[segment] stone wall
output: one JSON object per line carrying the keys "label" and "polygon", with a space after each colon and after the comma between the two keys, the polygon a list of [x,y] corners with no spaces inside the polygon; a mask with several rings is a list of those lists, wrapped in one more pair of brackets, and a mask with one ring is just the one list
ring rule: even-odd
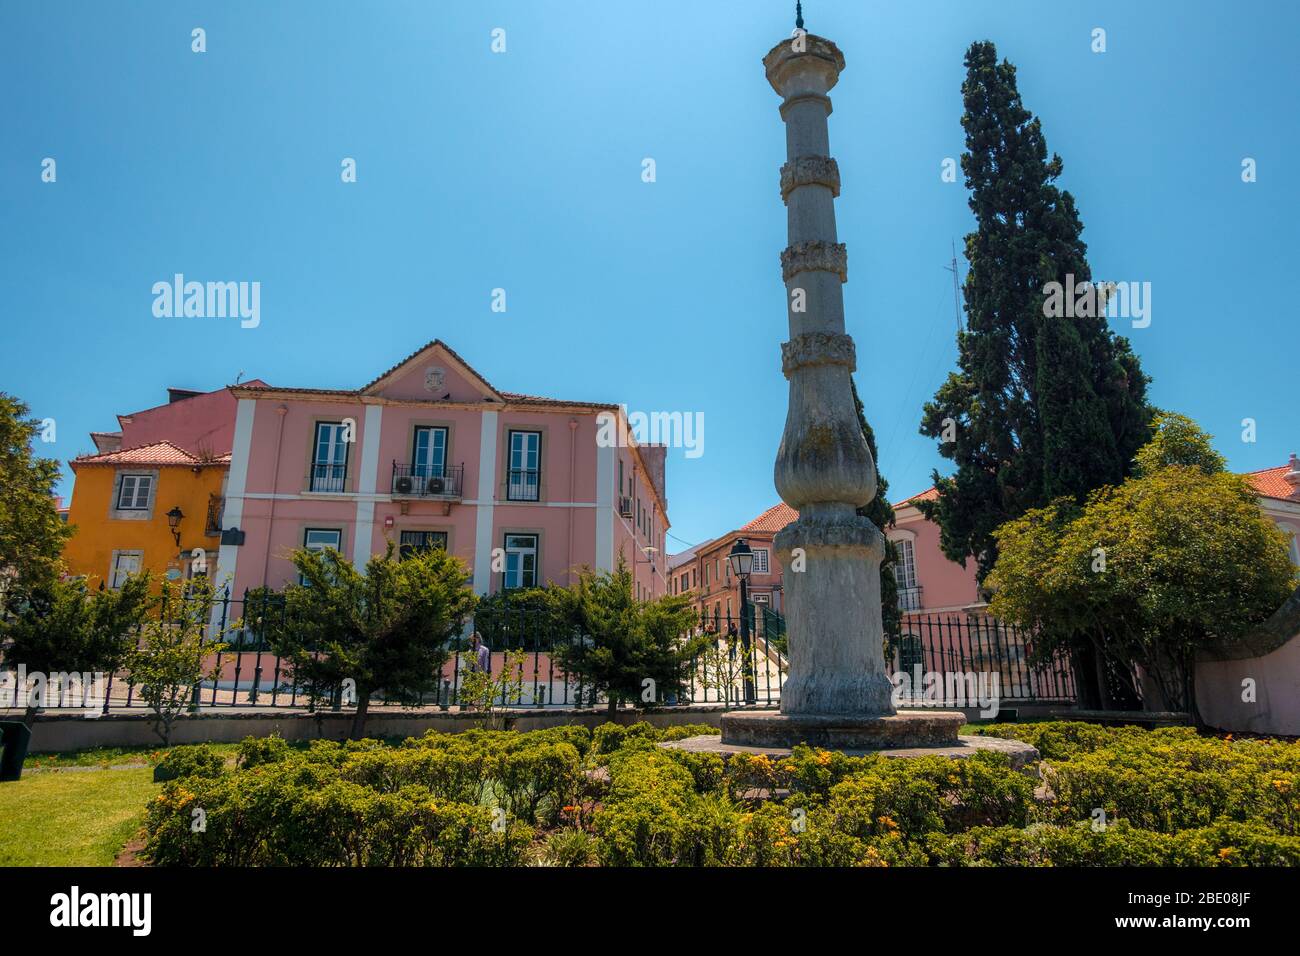
{"label": "stone wall", "polygon": [[[1229,731],[1300,736],[1300,588],[1271,618],[1233,645],[1218,648],[1199,654],[1196,669],[1196,697],[1202,720],[1209,726]],[[1243,700],[1248,680],[1253,682],[1253,700]]]}

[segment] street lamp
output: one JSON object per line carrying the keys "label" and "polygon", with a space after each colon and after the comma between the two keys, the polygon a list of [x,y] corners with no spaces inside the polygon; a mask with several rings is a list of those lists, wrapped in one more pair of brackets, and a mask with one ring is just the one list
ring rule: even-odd
{"label": "street lamp", "polygon": [[174,506],[166,515],[169,527],[172,533],[178,549],[180,545],[180,534],[178,530],[179,525],[184,516],[179,506]]}
{"label": "street lamp", "polygon": [[728,558],[732,573],[740,580],[740,632],[743,660],[742,666],[745,702],[752,705],[755,701],[754,678],[751,657],[751,644],[749,622],[746,611],[748,604],[747,579],[753,568],[753,552],[744,540],[738,538],[729,553]]}

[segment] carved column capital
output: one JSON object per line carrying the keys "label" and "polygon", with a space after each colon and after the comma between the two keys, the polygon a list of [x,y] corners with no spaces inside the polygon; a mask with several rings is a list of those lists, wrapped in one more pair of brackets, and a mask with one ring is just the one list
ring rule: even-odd
{"label": "carved column capital", "polygon": [[805,271],[825,271],[839,274],[842,283],[847,281],[847,252],[845,244],[816,240],[804,240],[793,243],[781,252],[783,279],[788,282],[793,276]]}
{"label": "carved column capital", "polygon": [[782,370],[787,380],[796,369],[809,366],[832,365],[844,365],[851,372],[856,370],[856,350],[852,339],[848,334],[819,331],[813,331],[794,335],[788,342],[782,343]]}
{"label": "carved column capital", "polygon": [[780,176],[781,196],[788,205],[789,195],[796,187],[813,184],[822,185],[830,189],[833,197],[838,197],[840,193],[840,176],[837,163],[833,158],[825,156],[802,156],[788,161],[781,167]]}

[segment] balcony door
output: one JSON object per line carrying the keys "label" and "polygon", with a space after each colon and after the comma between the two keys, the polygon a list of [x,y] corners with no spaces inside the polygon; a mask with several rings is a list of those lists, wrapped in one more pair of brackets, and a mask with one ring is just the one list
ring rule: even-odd
{"label": "balcony door", "polygon": [[313,463],[310,490],[314,492],[338,493],[344,491],[348,451],[347,432],[344,424],[340,422],[319,422],[316,426]]}
{"label": "balcony door", "polygon": [[509,436],[509,464],[507,500],[539,501],[540,481],[540,445],[541,433],[533,431],[510,431]]}
{"label": "balcony door", "polygon": [[897,560],[893,567],[898,590],[898,600],[900,611],[918,611],[921,606],[921,594],[917,582],[915,563],[914,544],[909,538],[892,541],[895,548]]}
{"label": "balcony door", "polygon": [[445,477],[446,455],[448,431],[446,427],[416,427],[414,437],[414,445],[412,459],[412,475],[418,480],[426,481],[430,478],[438,478]]}

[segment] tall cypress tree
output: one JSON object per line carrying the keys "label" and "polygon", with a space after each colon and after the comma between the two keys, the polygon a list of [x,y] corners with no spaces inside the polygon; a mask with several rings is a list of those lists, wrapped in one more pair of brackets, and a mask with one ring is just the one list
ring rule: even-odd
{"label": "tall cypress tree", "polygon": [[966,53],[963,89],[966,148],[961,162],[978,228],[964,238],[970,268],[964,288],[968,328],[958,334],[958,370],[951,373],[924,410],[920,433],[940,440],[940,453],[957,465],[952,477],[934,476],[939,498],[918,504],[924,515],[940,524],[942,549],[955,562],[975,557],[981,581],[997,559],[992,531],[1004,522],[1062,495],[1080,501],[1094,487],[1118,482],[1129,473],[1135,453],[1149,438],[1152,411],[1145,400],[1148,381],[1126,339],[1112,334],[1103,311],[1081,316],[1045,308],[1047,283],[1078,287],[1092,280],[1073,196],[1054,185],[1064,166],[1058,155],[1049,157],[1039,120],[1024,108],[1017,89],[1015,66],[998,60],[993,43],[975,42]]}
{"label": "tall cypress tree", "polygon": [[[856,388],[856,383],[851,379],[852,395],[862,431],[873,460],[877,465],[877,494],[871,502],[856,510],[859,516],[867,517],[883,532],[895,524],[895,513],[888,497],[888,482],[879,471],[879,459],[874,432],[866,418],[864,407]],[[886,639],[891,642],[900,634],[901,619],[894,568],[897,558],[897,553],[892,543],[886,540],[885,554],[880,567],[880,588],[882,607],[882,622]]]}

